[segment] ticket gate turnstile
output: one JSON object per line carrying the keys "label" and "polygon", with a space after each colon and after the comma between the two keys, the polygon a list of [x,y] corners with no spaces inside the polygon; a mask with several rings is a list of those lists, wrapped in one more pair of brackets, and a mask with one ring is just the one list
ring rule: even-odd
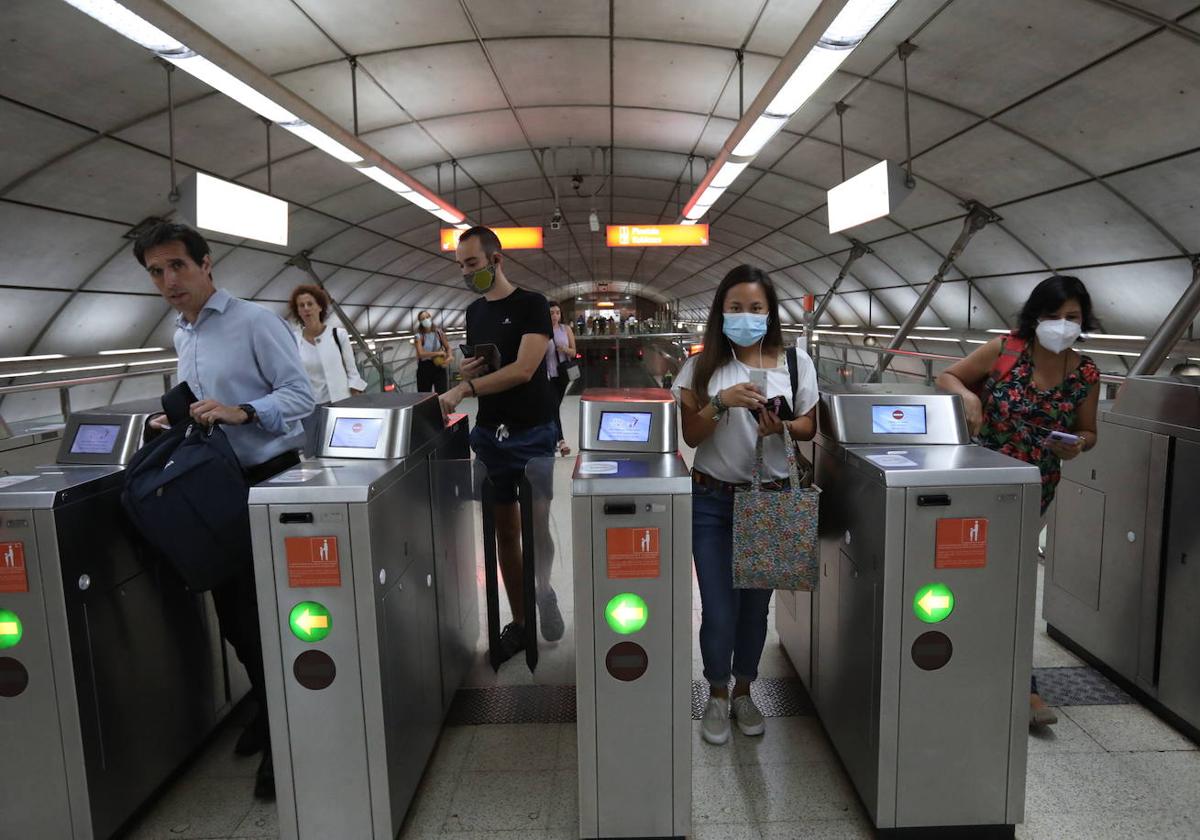
{"label": "ticket gate turnstile", "polygon": [[[150,555],[128,525],[120,504],[124,466],[141,443],[146,418],[160,409],[154,400],[114,405],[72,414],[63,432],[57,464],[0,478],[0,744],[10,767],[0,788],[0,837],[99,840],[112,836],[200,745],[246,689],[227,684],[216,616],[207,597],[190,592],[167,564]],[[232,658],[227,664],[235,674],[241,669]]]}
{"label": "ticket gate turnstile", "polygon": [[61,441],[64,425],[63,421],[52,419],[18,421],[8,424],[0,416],[0,474],[25,474],[35,467],[53,462]]}
{"label": "ticket gate turnstile", "polygon": [[580,450],[572,480],[577,650],[577,724],[581,837],[681,837],[691,833],[691,477],[677,447],[678,413],[669,391],[657,389],[592,389],[581,395]]}
{"label": "ticket gate turnstile", "polygon": [[959,397],[903,386],[875,385],[821,395],[814,481],[823,489],[819,516],[821,577],[815,594],[780,592],[776,612],[780,641],[807,684],[824,726],[875,825],[879,830],[906,829],[933,838],[940,828],[953,837],[1010,835],[1023,816],[1040,489],[1038,468],[969,443]]}
{"label": "ticket gate turnstile", "polygon": [[471,475],[463,415],[447,426],[434,394],[387,393],[358,395],[323,408],[320,456],[251,489],[250,514],[281,837],[292,840],[339,837],[390,840],[397,834],[442,727],[443,719],[471,664],[479,633]]}
{"label": "ticket gate turnstile", "polygon": [[1200,681],[1197,677],[1200,649],[1195,617],[1200,600],[1200,520],[1194,515],[1200,484],[1200,379],[1183,376],[1140,376],[1128,378],[1115,402],[1101,405],[1097,446],[1086,456],[1063,463],[1063,477],[1049,514],[1043,611],[1050,635],[1083,654],[1148,698],[1148,705],[1195,738],[1200,732]]}

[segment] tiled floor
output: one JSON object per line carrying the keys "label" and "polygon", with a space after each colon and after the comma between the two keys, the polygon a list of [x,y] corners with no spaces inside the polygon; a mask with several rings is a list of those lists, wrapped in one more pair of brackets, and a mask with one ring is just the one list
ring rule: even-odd
{"label": "tiled floor", "polygon": [[[1200,750],[1139,705],[1062,706],[1058,726],[1030,736],[1026,818],[1017,835],[1024,840],[1192,840],[1200,837]],[[446,727],[400,835],[405,839],[454,838],[461,840],[561,840],[577,837],[575,725],[571,724],[517,724]],[[731,744],[716,748],[701,742],[696,723],[692,773],[694,837],[698,840],[855,840],[872,837],[871,826],[818,721],[812,717],[770,718],[765,738],[748,739],[735,732]],[[233,757],[234,727],[223,731],[127,836],[139,840],[278,837],[274,807],[255,802],[250,794],[257,760]],[[510,662],[496,675],[481,657],[467,684],[474,686],[571,683],[574,678],[569,541],[569,488],[561,468],[557,477],[554,530],[559,551],[554,578],[569,629],[561,643],[544,647],[537,674],[530,674],[522,662]],[[1083,663],[1048,637],[1039,617],[1034,653],[1035,668],[1076,667]],[[762,677],[791,677],[796,675],[778,643],[773,621],[761,667]],[[577,400],[564,405],[564,425],[574,430]],[[702,678],[698,645],[693,645],[693,676]],[[699,623],[699,595],[693,595],[695,625]]]}

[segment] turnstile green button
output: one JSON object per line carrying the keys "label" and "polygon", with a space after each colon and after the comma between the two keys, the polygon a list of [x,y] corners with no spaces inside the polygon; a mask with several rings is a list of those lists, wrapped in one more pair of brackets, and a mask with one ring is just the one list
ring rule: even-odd
{"label": "turnstile green button", "polygon": [[292,633],[299,639],[306,642],[317,642],[326,638],[331,630],[332,620],[328,609],[323,605],[314,601],[303,601],[294,606],[290,613],[289,622]]}
{"label": "turnstile green button", "polygon": [[919,589],[914,598],[913,605],[914,612],[918,619],[926,623],[938,623],[949,617],[953,610],[955,601],[952,591],[945,585],[941,583],[933,583]]}
{"label": "turnstile green button", "polygon": [[12,648],[19,643],[23,635],[23,626],[18,616],[12,611],[0,609],[0,649]]}
{"label": "turnstile green button", "polygon": [[609,600],[605,610],[605,617],[610,628],[618,634],[626,635],[635,633],[643,629],[648,619],[648,609],[645,601],[638,595],[631,593],[622,593]]}

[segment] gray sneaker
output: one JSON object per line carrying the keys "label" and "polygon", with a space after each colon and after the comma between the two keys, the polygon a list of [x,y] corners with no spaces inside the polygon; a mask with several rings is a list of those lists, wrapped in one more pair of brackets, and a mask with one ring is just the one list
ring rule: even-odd
{"label": "gray sneaker", "polygon": [[746,736],[755,736],[762,735],[765,731],[765,719],[749,695],[739,695],[732,700],[733,713],[736,718],[739,730]]}
{"label": "gray sneaker", "polygon": [[729,739],[731,733],[729,719],[729,702],[726,698],[710,697],[702,719],[702,734],[705,741],[711,744],[718,745],[725,744]]}

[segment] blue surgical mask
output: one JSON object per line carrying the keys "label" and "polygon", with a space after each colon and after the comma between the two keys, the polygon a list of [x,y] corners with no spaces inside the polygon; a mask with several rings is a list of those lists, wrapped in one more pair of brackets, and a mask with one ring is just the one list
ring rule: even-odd
{"label": "blue surgical mask", "polygon": [[745,313],[725,313],[723,319],[723,331],[726,337],[737,345],[744,347],[753,346],[763,339],[767,332],[768,318],[767,314]]}

